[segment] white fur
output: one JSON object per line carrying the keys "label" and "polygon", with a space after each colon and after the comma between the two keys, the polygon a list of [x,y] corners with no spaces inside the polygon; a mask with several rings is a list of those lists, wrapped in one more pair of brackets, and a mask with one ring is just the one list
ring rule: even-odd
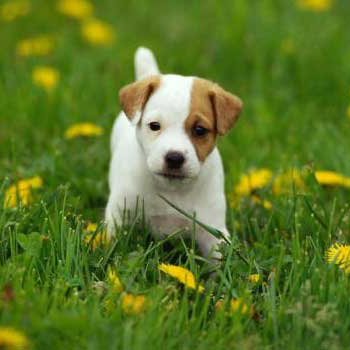
{"label": "white fur", "polygon": [[[184,123],[189,113],[191,92],[193,84],[193,78],[176,75],[161,75],[160,86],[149,99],[137,125],[130,122],[122,111],[113,126],[111,143],[112,155],[109,177],[110,194],[106,210],[106,220],[109,234],[114,232],[114,223],[120,224],[122,220],[122,213],[127,209],[131,211],[135,210],[137,201],[144,203],[144,210],[147,218],[151,223],[155,236],[162,237],[183,229],[185,234],[191,235],[193,223],[162,200],[159,195],[163,196],[191,215],[195,215],[198,220],[219,230],[226,236],[229,236],[225,223],[226,205],[224,193],[224,177],[221,159],[216,147],[202,164],[199,160],[194,147],[184,128]],[[164,158],[168,151],[178,151],[185,155],[186,161],[184,165],[183,172],[186,178],[182,180],[166,178],[157,174],[162,171],[164,164]],[[137,78],[144,77],[158,71],[155,59],[150,51],[142,48],[137,50],[135,61],[136,66]],[[197,242],[203,255],[207,257],[221,257],[217,249],[220,241],[196,225],[195,229]],[[161,130],[157,132],[151,131],[148,124],[155,121],[161,123]]]}
{"label": "white fur", "polygon": [[139,80],[151,75],[155,75],[160,73],[157,64],[156,60],[152,52],[148,49],[143,47],[139,47],[136,52],[134,62],[135,66],[135,70],[136,80]]}

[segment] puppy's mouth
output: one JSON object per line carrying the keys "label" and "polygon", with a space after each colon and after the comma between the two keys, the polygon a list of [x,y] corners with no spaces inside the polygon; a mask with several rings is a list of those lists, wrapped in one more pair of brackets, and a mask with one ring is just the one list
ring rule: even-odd
{"label": "puppy's mouth", "polygon": [[182,173],[166,172],[166,171],[164,172],[160,172],[156,174],[159,176],[160,176],[169,180],[183,180],[187,178],[187,176]]}

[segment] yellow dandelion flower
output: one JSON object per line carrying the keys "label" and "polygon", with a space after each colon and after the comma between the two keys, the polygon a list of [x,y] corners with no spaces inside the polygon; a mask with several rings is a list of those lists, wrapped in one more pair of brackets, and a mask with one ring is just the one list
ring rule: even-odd
{"label": "yellow dandelion flower", "polygon": [[9,1],[3,4],[0,8],[0,18],[5,21],[9,22],[14,20],[19,17],[25,16],[26,15],[30,12],[31,6],[30,2],[25,0],[19,0],[17,1]]}
{"label": "yellow dandelion flower", "polygon": [[42,187],[43,182],[40,176],[36,176],[31,178],[22,180],[15,184],[14,184],[7,189],[5,193],[4,208],[13,208],[17,207],[19,201],[25,206],[29,205],[32,201],[32,192],[31,194],[32,189],[36,189]]}
{"label": "yellow dandelion flower", "polygon": [[143,311],[145,310],[147,300],[145,296],[143,295],[124,294],[121,299],[122,307],[123,311],[127,314],[138,314]]}
{"label": "yellow dandelion flower", "polygon": [[197,289],[198,286],[198,292],[203,292],[205,288],[201,285],[197,285],[193,273],[183,267],[172,265],[162,263],[158,267],[159,270],[173,277],[183,284],[189,288],[193,289]]}
{"label": "yellow dandelion flower", "polygon": [[307,10],[311,10],[316,12],[325,11],[331,8],[332,4],[333,4],[333,0],[298,0],[297,3],[300,8]]}
{"label": "yellow dandelion flower", "polygon": [[253,171],[246,175],[242,175],[238,184],[235,186],[234,191],[237,196],[246,196],[250,194],[256,190],[265,187],[270,181],[272,177],[272,173],[270,170],[262,168],[257,170]]}
{"label": "yellow dandelion flower", "polygon": [[350,245],[342,245],[337,243],[335,244],[329,248],[326,254],[327,261],[330,263],[335,263],[333,264],[339,265],[340,268],[344,270],[345,273],[350,273]]}
{"label": "yellow dandelion flower", "polygon": [[249,172],[248,174],[241,175],[239,182],[234,188],[233,192],[230,196],[230,202],[232,207],[236,207],[239,203],[240,199],[247,196],[252,195],[252,201],[261,205],[267,209],[272,209],[272,204],[268,201],[262,199],[253,192],[264,187],[270,183],[272,176],[272,172],[267,169],[263,168],[253,171]]}
{"label": "yellow dandelion flower", "polygon": [[121,282],[115,270],[109,266],[107,270],[107,273],[108,279],[112,287],[112,291],[116,293],[121,293],[119,292],[123,291],[123,287]]}
{"label": "yellow dandelion flower", "polygon": [[89,2],[85,0],[62,0],[57,2],[57,10],[63,14],[77,19],[83,19],[87,18],[91,16],[93,12],[93,5]]}
{"label": "yellow dandelion flower", "polygon": [[272,207],[272,203],[269,201],[262,199],[257,195],[253,194],[251,198],[252,198],[252,201],[262,206],[266,209],[271,209]]}
{"label": "yellow dandelion flower", "polygon": [[111,44],[114,38],[114,32],[112,27],[108,24],[101,21],[97,19],[90,19],[82,24],[81,31],[82,37],[88,42],[93,45],[106,45]]}
{"label": "yellow dandelion flower", "polygon": [[259,282],[260,282],[260,275],[258,274],[251,274],[248,279],[249,281],[250,282],[255,284]]}
{"label": "yellow dandelion flower", "polygon": [[347,109],[346,113],[349,119],[350,119],[350,104]]}
{"label": "yellow dandelion flower", "polygon": [[[244,298],[238,298],[236,299],[232,299],[229,304],[229,308],[228,312],[231,314],[239,313],[242,315],[252,315],[253,313],[253,308],[242,299]],[[224,310],[224,301],[221,300],[216,303],[216,309],[220,311]]]}
{"label": "yellow dandelion flower", "polygon": [[230,308],[232,312],[239,312],[244,315],[251,315],[253,311],[251,306],[249,306],[242,298],[238,298],[236,299],[232,299],[230,303]]}
{"label": "yellow dandelion flower", "polygon": [[21,40],[16,47],[16,51],[17,55],[25,57],[30,56],[40,56],[50,54],[53,50],[55,45],[54,40],[51,36],[43,35],[37,37],[28,39]]}
{"label": "yellow dandelion flower", "polygon": [[99,247],[103,247],[107,246],[110,241],[110,239],[108,235],[107,235],[105,231],[98,233],[93,237],[93,234],[89,234],[84,237],[84,242],[87,244],[91,244],[92,250],[94,251]]}
{"label": "yellow dandelion flower", "polygon": [[97,230],[98,226],[96,223],[94,223],[88,222],[86,229],[87,232],[91,232],[93,233]]}
{"label": "yellow dandelion flower", "polygon": [[24,349],[28,347],[29,346],[29,342],[28,340],[24,334],[18,331],[11,328],[4,327],[0,327],[0,349]]}
{"label": "yellow dandelion flower", "polygon": [[281,174],[274,179],[272,187],[272,190],[275,195],[286,194],[290,194],[294,192],[294,190],[301,189],[299,190],[303,190],[305,189],[305,185],[301,175],[300,171],[296,169],[291,169]]}
{"label": "yellow dandelion flower", "polygon": [[43,88],[48,92],[52,91],[56,86],[59,79],[59,72],[55,69],[51,67],[45,66],[41,66],[34,68],[32,72],[32,79],[35,84]]}
{"label": "yellow dandelion flower", "polygon": [[350,178],[338,173],[330,171],[316,171],[315,174],[316,179],[320,185],[329,186],[337,186],[350,188]]}
{"label": "yellow dandelion flower", "polygon": [[80,124],[75,124],[66,130],[65,134],[65,138],[67,139],[71,139],[84,136],[86,137],[89,136],[99,136],[103,134],[103,130],[101,127],[91,123],[78,123]]}

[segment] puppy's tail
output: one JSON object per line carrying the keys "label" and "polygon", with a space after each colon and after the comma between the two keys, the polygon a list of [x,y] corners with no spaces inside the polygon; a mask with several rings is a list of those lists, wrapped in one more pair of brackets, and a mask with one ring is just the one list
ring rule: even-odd
{"label": "puppy's tail", "polygon": [[136,51],[134,60],[136,80],[139,80],[148,77],[148,76],[160,74],[160,72],[155,58],[152,52],[152,51],[147,48],[141,47],[139,47]]}

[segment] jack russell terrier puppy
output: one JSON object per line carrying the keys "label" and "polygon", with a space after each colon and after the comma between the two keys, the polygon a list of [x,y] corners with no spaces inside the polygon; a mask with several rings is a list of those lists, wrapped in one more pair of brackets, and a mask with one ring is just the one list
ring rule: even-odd
{"label": "jack russell terrier puppy", "polygon": [[194,215],[197,220],[222,232],[225,237],[230,237],[226,225],[226,204],[224,190],[224,176],[221,158],[216,145],[217,136],[225,135],[234,125],[242,108],[241,100],[211,81],[194,77],[160,73],[155,59],[151,51],[145,48],[139,48],[135,55],[136,81],[122,88],[119,94],[122,110],[113,127],[111,142],[112,159],[110,165],[109,179],[110,193],[105,215],[108,234],[113,235],[116,225],[122,223],[125,210],[135,211],[137,203],[143,203],[145,215],[156,237],[161,238],[181,230],[189,237],[195,231],[195,238],[204,257],[217,259],[221,257],[218,247],[222,240],[213,236],[197,225],[193,230],[193,223],[163,200],[162,196],[190,215]]}

